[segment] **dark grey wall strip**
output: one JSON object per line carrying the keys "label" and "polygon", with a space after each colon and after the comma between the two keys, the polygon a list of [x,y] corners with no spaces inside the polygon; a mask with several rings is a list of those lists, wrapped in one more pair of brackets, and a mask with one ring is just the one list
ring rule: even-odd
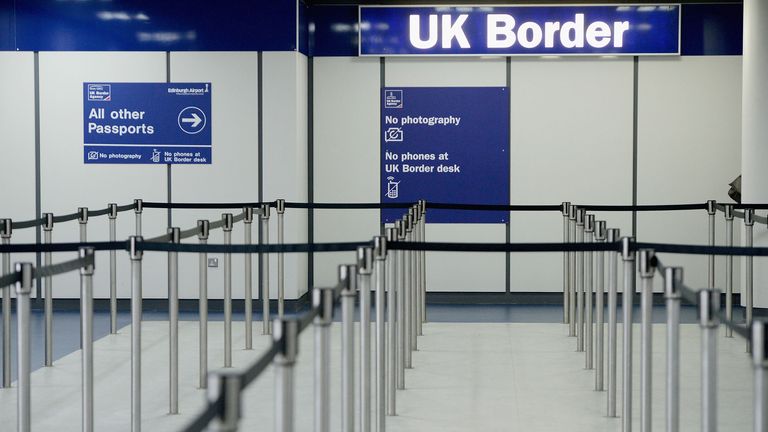
{"label": "dark grey wall strip", "polygon": [[[380,90],[386,87],[386,57],[380,57]],[[385,225],[382,221],[379,225],[380,225],[380,235],[385,235]],[[377,104],[379,111],[379,120],[381,117],[381,102],[378,102]],[[379,218],[381,221],[381,211],[379,211]],[[380,129],[379,137],[382,133]],[[379,178],[382,178],[380,173]]]}
{"label": "dark grey wall strip", "polygon": [[[633,63],[633,143],[632,190],[632,204],[636,206],[638,202],[637,197],[638,188],[637,186],[638,172],[638,92],[639,70],[639,57],[635,55]],[[637,211],[632,211],[632,236],[637,237]]]}
{"label": "dark grey wall strip", "polygon": [[[257,173],[258,183],[257,187],[258,201],[263,202],[264,198],[263,175],[263,53],[258,51],[257,56],[257,159]],[[257,227],[259,245],[263,242],[262,224],[258,222]],[[262,254],[258,253],[258,269],[260,276],[263,270],[262,265]],[[262,277],[258,277],[258,292],[262,293]]]}
{"label": "dark grey wall strip", "polygon": [[[42,216],[41,195],[41,159],[40,122],[40,87],[39,64],[39,52],[34,52],[33,68],[34,70],[34,116],[35,150],[35,210],[36,218]],[[41,226],[35,228],[36,243],[41,244]],[[36,253],[36,268],[41,268],[41,252]],[[41,287],[41,279],[38,275],[36,278],[36,286]],[[37,300],[42,299],[41,289],[37,289]]]}
{"label": "dark grey wall strip", "polygon": [[[170,203],[172,202],[172,165],[167,163],[167,202]],[[171,82],[171,59],[170,52],[166,52],[166,82],[169,83]],[[172,227],[172,209],[169,208],[167,211],[167,224],[168,228]]]}
{"label": "dark grey wall strip", "polygon": [[[511,293],[511,256],[510,252],[506,252],[505,267],[505,293]],[[510,92],[511,84],[511,57],[506,57],[506,83],[507,91]],[[505,225],[505,239],[506,243],[511,243],[511,211],[508,215],[508,219]],[[511,149],[512,145],[511,138],[511,123],[508,132],[508,140],[510,151],[509,157],[511,157]],[[511,92],[508,96],[509,112],[511,116]],[[508,181],[512,181],[509,178]]]}
{"label": "dark grey wall strip", "polygon": [[[308,174],[307,195],[309,204],[314,202],[314,103],[314,59],[310,56],[307,60],[307,141],[308,166],[307,169]],[[308,264],[307,287],[311,290],[314,285],[314,253],[310,251],[308,254]],[[314,210],[310,208],[307,213],[308,232],[308,243],[314,244]]]}

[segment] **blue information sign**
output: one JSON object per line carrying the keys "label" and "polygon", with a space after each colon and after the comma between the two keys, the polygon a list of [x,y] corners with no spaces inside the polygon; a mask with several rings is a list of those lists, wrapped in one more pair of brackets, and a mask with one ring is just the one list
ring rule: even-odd
{"label": "blue information sign", "polygon": [[210,83],[83,83],[84,112],[84,163],[113,164],[211,164],[211,87]]}
{"label": "blue information sign", "polygon": [[[381,181],[380,190],[382,203],[413,202],[422,199],[432,202],[509,205],[510,185],[509,132],[510,128],[509,93],[506,87],[451,87],[447,88],[393,87],[383,89],[381,96]],[[429,223],[504,223],[508,221],[508,213],[503,211],[476,211],[431,209],[428,213]],[[382,222],[390,223],[402,217],[403,209],[382,209]]]}
{"label": "blue information sign", "polygon": [[680,4],[664,5],[615,5],[611,6],[581,5],[558,6],[394,7],[361,6],[359,11],[360,55],[504,55],[678,55],[680,51]]}

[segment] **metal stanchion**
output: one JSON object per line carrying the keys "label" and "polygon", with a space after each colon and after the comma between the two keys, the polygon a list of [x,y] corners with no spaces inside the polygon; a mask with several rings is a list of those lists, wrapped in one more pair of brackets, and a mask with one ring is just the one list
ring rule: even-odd
{"label": "metal stanchion", "polygon": [[[80,318],[82,332],[81,337],[82,342],[81,365],[82,427],[83,432],[92,432],[94,428],[94,380],[93,339],[93,275],[95,265],[91,264],[80,268],[80,280],[81,292],[80,305],[81,309]],[[79,254],[81,259],[94,256],[94,248],[79,248]]]}
{"label": "metal stanchion", "polygon": [[[408,278],[410,314],[410,349],[415,352],[418,348],[418,344],[419,308],[419,290],[416,282],[417,276],[416,251],[408,251]],[[408,241],[415,244],[416,238],[417,224],[415,207],[411,207],[408,214],[409,218],[408,229]]]}
{"label": "metal stanchion", "polygon": [[79,238],[79,242],[83,243],[87,241],[87,234],[88,212],[88,208],[84,207],[79,207],[78,210]]}
{"label": "metal stanchion", "polygon": [[[204,390],[207,386],[208,352],[208,281],[207,258],[207,253],[203,252],[199,254],[199,354],[199,387]],[[197,220],[198,230],[198,238],[201,245],[207,244],[210,230],[210,224],[208,220]]]}
{"label": "metal stanchion", "polygon": [[[745,320],[748,328],[752,326],[753,316],[753,280],[754,275],[753,268],[754,256],[747,256],[745,266],[745,293],[746,297]],[[753,247],[754,209],[744,209],[745,241],[745,247]],[[747,339],[746,347],[747,353],[751,352],[751,341]]]}
{"label": "metal stanchion", "polygon": [[664,278],[667,319],[666,386],[666,432],[678,432],[680,423],[679,419],[680,407],[680,318],[681,298],[680,287],[683,277],[683,270],[679,267],[670,267],[665,269],[665,274]]}
{"label": "metal stanchion", "polygon": [[376,345],[375,372],[375,426],[374,430],[381,432],[385,431],[386,397],[386,357],[385,302],[386,270],[387,242],[385,236],[375,236],[374,241],[374,279],[375,301],[375,325]]}
{"label": "metal stanchion", "polygon": [[[390,250],[386,259],[387,274],[386,278],[387,300],[387,329],[386,333],[387,339],[387,362],[386,371],[387,385],[386,389],[387,403],[387,414],[391,416],[396,415],[397,360],[397,354],[396,311],[397,307],[396,286],[398,278],[397,259],[397,251]],[[387,242],[397,241],[397,228],[387,228],[386,232],[387,236]]]}
{"label": "metal stanchion", "polygon": [[[708,225],[708,240],[709,246],[715,246],[715,224],[716,204],[716,200],[708,200],[707,203]],[[714,288],[715,282],[715,255],[708,255],[708,288]]]}
{"label": "metal stanchion", "polygon": [[653,279],[655,271],[655,262],[653,250],[643,249],[638,252],[638,268],[641,281],[641,354],[640,358],[641,374],[640,380],[641,406],[641,432],[651,432],[652,410],[651,400],[652,396],[652,325]]}
{"label": "metal stanchion", "polygon": [[[117,334],[117,285],[116,262],[116,250],[109,250],[109,259],[110,271],[109,275],[110,279],[110,334]],[[116,242],[116,233],[117,205],[118,204],[112,203],[108,205],[109,229],[109,237],[111,242]]]}
{"label": "metal stanchion", "polygon": [[[617,295],[618,277],[617,260],[620,253],[612,252],[608,252],[608,338],[607,379],[607,413],[608,417],[616,417],[617,411]],[[618,228],[607,229],[607,234],[606,241],[609,243],[615,243],[619,241],[620,232]]]}
{"label": "metal stanchion", "polygon": [[[563,252],[563,323],[569,324],[570,320],[569,309],[570,304],[569,303],[570,299],[569,294],[569,279],[570,281],[568,259],[569,252]],[[569,236],[569,226],[568,217],[569,209],[571,205],[570,202],[562,202],[561,207],[561,211],[563,218],[563,243],[567,243],[570,241]]]}
{"label": "metal stanchion", "polygon": [[[270,309],[269,276],[269,254],[265,252],[261,254],[261,270],[262,290],[261,294],[263,322],[262,330],[262,334],[266,335],[271,333]],[[263,204],[261,207],[260,217],[262,237],[262,244],[265,245],[269,244],[269,223],[270,209],[269,204]],[[281,300],[278,297],[278,302]]]}
{"label": "metal stanchion", "polygon": [[[34,279],[34,266],[30,263],[16,263],[14,267],[15,272],[21,273],[21,279],[16,285],[17,302],[16,306],[17,324],[17,370],[18,374],[17,381],[17,426],[19,432],[29,432],[31,428],[31,360],[30,337],[30,296]],[[8,292],[10,287],[3,289]]]}
{"label": "metal stanchion", "polygon": [[313,307],[319,309],[319,313],[314,320],[314,347],[315,351],[314,364],[314,432],[330,432],[330,401],[331,397],[330,378],[331,349],[330,345],[331,325],[333,321],[334,305],[334,288],[313,288]]}
{"label": "metal stanchion", "polygon": [[[3,330],[2,339],[2,344],[3,368],[2,379],[3,387],[7,388],[11,387],[11,294],[10,289],[4,289],[2,297]],[[3,219],[3,228],[0,232],[0,240],[4,246],[10,244],[12,233],[12,219]],[[10,253],[5,253],[2,257],[2,274],[5,275],[9,274],[11,270],[10,257]]]}
{"label": "metal stanchion", "polygon": [[[404,364],[404,368],[412,368],[412,341],[411,343],[412,334],[411,330],[412,324],[412,316],[411,312],[412,306],[412,296],[410,283],[411,279],[410,274],[411,270],[410,251],[401,250],[402,274],[402,281],[401,290],[403,302],[403,325],[404,336],[403,340]],[[409,241],[410,237],[410,233],[411,219],[408,214],[404,214],[402,222],[403,228],[402,241]]]}
{"label": "metal stanchion", "polygon": [[[168,253],[168,299],[169,321],[169,414],[178,414],[179,362],[179,346],[178,321],[179,317],[178,270],[178,252],[173,251]],[[169,243],[176,244],[180,244],[180,229],[177,227],[172,227],[167,229],[171,237]]]}
{"label": "metal stanchion", "polygon": [[241,401],[240,394],[242,383],[242,378],[239,372],[227,370],[212,371],[208,376],[207,392],[206,395],[208,402],[212,404],[222,399],[223,401],[223,406],[218,416],[209,426],[207,432],[236,432],[241,414]]}
{"label": "metal stanchion", "polygon": [[274,320],[274,327],[273,342],[279,344],[280,349],[274,360],[275,372],[275,432],[294,432],[294,393],[295,388],[294,377],[294,367],[298,351],[298,321],[293,318],[278,318]]}
{"label": "metal stanchion", "polygon": [[[575,272],[576,282],[576,319],[577,323],[576,327],[577,343],[577,347],[576,351],[580,352],[584,351],[584,286],[585,267],[584,264],[584,252],[576,252],[576,268]],[[584,243],[584,226],[586,213],[585,209],[579,208],[576,214],[576,243]]]}
{"label": "metal stanchion", "polygon": [[[568,269],[569,281],[568,285],[569,291],[569,336],[576,337],[576,252],[568,252]],[[572,243],[576,241],[576,219],[577,207],[573,205],[569,206],[568,221],[568,242]]]}
{"label": "metal stanchion", "polygon": [[[284,259],[285,257],[283,252],[279,252],[277,256],[278,288],[278,316],[283,318],[284,312],[284,290],[285,282]],[[284,227],[285,199],[278,199],[276,202],[278,245],[284,245]]]}
{"label": "metal stanchion", "polygon": [[[231,253],[225,253],[224,256],[224,345],[224,368],[232,367],[232,274]],[[231,213],[222,214],[224,243],[231,246],[231,237],[233,226],[233,217]]]}
{"label": "metal stanchion", "polygon": [[139,249],[138,245],[143,239],[139,236],[131,236],[129,239],[129,255],[131,262],[131,432],[141,432],[141,332],[142,310],[142,265],[143,251]]}
{"label": "metal stanchion", "polygon": [[623,432],[631,432],[632,426],[632,319],[633,297],[635,290],[635,252],[631,249],[631,244],[634,240],[630,237],[622,237],[622,259],[624,263],[623,306],[623,361],[622,388],[623,392],[622,407],[622,418]]}
{"label": "metal stanchion", "polygon": [[135,225],[135,232],[136,236],[142,236],[142,223],[143,203],[143,199],[134,199]]}
{"label": "metal stanchion", "polygon": [[353,265],[342,265],[338,267],[339,277],[339,282],[341,286],[341,304],[342,324],[341,347],[341,374],[342,378],[341,401],[341,432],[355,432],[355,408],[354,404],[355,386],[355,356],[354,323],[355,300],[357,289],[357,267]]}
{"label": "metal stanchion", "polygon": [[369,432],[371,428],[371,334],[370,329],[371,315],[371,297],[370,293],[373,264],[373,250],[369,247],[361,247],[357,249],[358,279],[358,285],[360,296],[359,304],[360,314],[360,356],[359,409],[360,416],[358,428],[360,432]]}
{"label": "metal stanchion", "polygon": [[[733,256],[731,255],[726,256],[726,316],[728,320],[732,320],[733,316]],[[733,205],[729,204],[724,205],[724,210],[726,234],[726,244],[729,248],[733,246],[733,221],[734,217],[733,212]],[[732,328],[725,326],[725,337],[733,337]]]}
{"label": "metal stanchion", "polygon": [[[44,315],[45,325],[44,329],[45,337],[45,366],[49,367],[53,366],[53,309],[52,276],[47,276],[43,278],[44,286]],[[54,222],[52,213],[44,213],[43,218],[45,221],[42,227],[43,231],[45,244],[51,244],[52,240],[52,233]],[[43,255],[43,265],[47,267],[52,264],[52,252],[45,252]]]}
{"label": "metal stanchion", "polygon": [[752,322],[751,328],[751,338],[754,348],[752,357],[753,361],[754,379],[754,429],[755,432],[768,432],[768,322],[760,320]]}
{"label": "metal stanchion", "polygon": [[[423,320],[423,292],[421,284],[421,251],[413,251],[414,269],[413,275],[414,279],[414,284],[416,299],[415,305],[416,319],[415,321],[417,336],[422,336],[423,334],[422,326]],[[421,231],[422,219],[420,200],[414,207],[414,218],[413,241],[415,245],[421,242]]]}
{"label": "metal stanchion", "polygon": [[[604,360],[605,356],[604,349],[604,283],[605,280],[604,261],[605,252],[600,250],[597,254],[596,267],[596,296],[596,307],[595,305],[596,315],[595,360],[595,390],[600,391],[604,390]],[[597,221],[595,227],[595,241],[599,243],[605,243],[606,237],[606,221]]]}
{"label": "metal stanchion", "polygon": [[[418,252],[421,262],[420,267],[420,280],[422,296],[421,311],[422,309],[421,319],[422,317],[422,323],[427,323],[427,310],[426,305],[427,295],[426,272],[426,250],[422,250]],[[420,242],[426,242],[426,222],[427,204],[426,200],[421,200],[421,209]],[[419,335],[423,334],[420,330]]]}
{"label": "metal stanchion", "polygon": [[[395,255],[397,270],[395,285],[396,295],[396,314],[395,327],[397,336],[396,349],[396,359],[397,389],[401,390],[405,388],[405,378],[406,356],[406,333],[405,321],[406,317],[405,308],[405,278],[405,251],[399,250]],[[400,219],[395,222],[395,228],[398,241],[404,241],[406,232],[405,223]]]}
{"label": "metal stanchion", "polygon": [[[593,340],[593,311],[592,307],[593,299],[593,259],[594,253],[590,251],[585,253],[585,263],[584,267],[585,271],[584,279],[585,309],[585,348],[586,352],[585,361],[585,365],[586,369],[592,369],[594,361]],[[585,243],[592,243],[594,238],[595,222],[594,215],[586,215],[585,224]]]}
{"label": "metal stanchion", "polygon": [[716,315],[720,308],[720,290],[699,290],[699,318],[702,331],[701,348],[701,417],[701,432],[713,432],[717,430],[717,331],[719,320]]}
{"label": "metal stanchion", "polygon": [[[253,315],[252,308],[253,304],[252,293],[252,254],[247,252],[244,256],[244,268],[245,272],[244,277],[244,303],[245,343],[245,350],[252,350],[253,338],[252,332],[253,324]],[[245,207],[243,211],[245,215],[244,220],[244,244],[250,246],[252,242],[252,224],[254,215],[254,211],[252,207]]]}

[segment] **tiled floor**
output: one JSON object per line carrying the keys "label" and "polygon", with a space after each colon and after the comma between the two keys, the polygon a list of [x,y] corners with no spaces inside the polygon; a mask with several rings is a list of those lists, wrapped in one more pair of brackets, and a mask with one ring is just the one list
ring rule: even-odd
{"label": "tiled floor", "polygon": [[[468,431],[621,431],[620,418],[605,418],[605,392],[593,392],[593,372],[584,369],[583,354],[574,352],[575,338],[568,338],[565,326],[555,323],[457,323],[431,322],[425,325],[418,352],[414,353],[414,368],[406,373],[407,390],[397,392],[398,416],[386,418],[388,431],[451,432]],[[197,324],[186,320],[181,323],[180,415],[168,416],[168,369],[167,321],[144,322],[143,426],[145,431],[179,431],[203,405],[204,392],[197,389]],[[53,368],[41,368],[33,373],[33,431],[80,431],[80,354],[75,352],[60,358]],[[129,361],[130,327],[124,327],[118,334],[104,337],[96,343],[96,431],[129,431]],[[721,333],[719,340],[719,426],[722,431],[751,431],[751,367],[741,339],[725,339]],[[682,431],[699,431],[699,327],[692,324],[682,325]],[[244,393],[242,430],[273,430],[274,380],[270,369]],[[312,328],[302,335],[296,375],[296,431],[312,430]],[[664,325],[656,324],[654,330],[654,430],[664,430]],[[243,351],[243,325],[239,321],[234,328],[234,366],[243,368],[256,358],[269,344],[269,338],[260,334],[260,324],[255,324],[254,351]],[[333,325],[332,430],[339,430],[339,325]],[[0,430],[14,430],[16,390],[0,388]],[[221,347],[222,322],[211,323],[210,366],[215,367],[222,365]],[[635,417],[639,414],[638,391],[635,387]],[[636,325],[635,347],[639,346],[639,329]],[[635,384],[639,378],[639,365],[635,363]]]}

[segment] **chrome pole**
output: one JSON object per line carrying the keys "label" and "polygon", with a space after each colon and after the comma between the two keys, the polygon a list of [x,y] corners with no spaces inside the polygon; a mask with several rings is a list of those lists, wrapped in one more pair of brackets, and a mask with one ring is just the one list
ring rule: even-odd
{"label": "chrome pole", "polygon": [[231,370],[220,370],[218,371],[212,371],[208,376],[206,398],[209,404],[214,404],[222,400],[223,404],[221,409],[216,419],[212,421],[207,430],[209,432],[236,432],[241,414],[241,399],[240,395],[242,384],[242,378],[240,372]]}
{"label": "chrome pole", "polygon": [[[586,329],[585,334],[585,347],[586,351],[585,362],[585,369],[593,369],[594,360],[593,331],[593,261],[594,253],[591,251],[585,253],[585,280],[584,284],[585,298],[585,325]],[[591,214],[586,216],[585,223],[585,243],[592,243],[594,238],[595,224],[595,216]]]}
{"label": "chrome pole", "polygon": [[[576,328],[577,342],[577,352],[584,352],[584,331],[585,327],[584,320],[584,280],[585,274],[584,252],[576,252],[576,283],[575,287],[577,292],[576,305],[577,310],[576,315],[577,324]],[[584,243],[584,226],[586,213],[585,209],[579,208],[576,215],[576,243]]]}
{"label": "chrome pole", "polygon": [[[224,368],[232,367],[232,272],[231,253],[225,253],[224,256]],[[229,213],[222,214],[223,226],[224,245],[231,245],[231,238],[233,226],[233,215]]]}
{"label": "chrome pole", "polygon": [[134,199],[135,225],[135,232],[136,236],[142,236],[142,223],[143,203],[143,199]]}
{"label": "chrome pole", "polygon": [[[10,289],[4,289],[2,303],[3,327],[2,343],[3,347],[3,388],[11,388],[11,294]],[[12,219],[3,219],[3,228],[0,232],[0,240],[4,246],[10,244],[12,233]],[[2,272],[4,276],[11,272],[10,253],[4,253],[2,259]]]}
{"label": "chrome pole", "polygon": [[[47,276],[43,278],[45,290],[44,295],[45,340],[45,366],[49,367],[53,366],[53,309],[52,276]],[[53,213],[44,213],[43,218],[45,221],[43,225],[44,240],[45,244],[52,244],[53,217]],[[45,252],[43,255],[43,264],[46,268],[52,264],[52,252]]]}
{"label": "chrome pole", "polygon": [[[277,254],[278,288],[278,316],[283,318],[284,312],[284,289],[285,279],[284,262],[285,254],[281,252]],[[284,245],[284,233],[285,199],[279,199],[276,201],[277,225],[278,245]]]}
{"label": "chrome pole", "polygon": [[131,262],[131,432],[141,432],[141,332],[142,310],[142,264],[143,252],[139,246],[140,242],[144,240],[139,236],[131,236],[129,239],[129,255]]}
{"label": "chrome pole", "polygon": [[703,432],[715,432],[717,428],[717,332],[719,321],[716,315],[720,308],[720,290],[700,290],[699,295],[699,309],[700,325],[702,330],[701,357],[702,364],[701,371],[701,423]]}
{"label": "chrome pole", "polygon": [[[208,281],[207,258],[207,253],[204,252],[199,254],[199,346],[199,388],[206,389],[208,381],[207,375],[208,365]],[[199,244],[203,245],[207,244],[210,231],[210,222],[207,220],[197,220]]]}
{"label": "chrome pole", "polygon": [[[21,274],[20,281],[16,283],[17,305],[17,367],[18,371],[17,384],[17,424],[19,432],[29,432],[31,428],[31,360],[30,337],[30,297],[34,280],[34,266],[30,263],[15,263],[14,271]],[[7,287],[5,291],[11,289]]]}
{"label": "chrome pole", "polygon": [[[747,327],[751,327],[753,319],[753,281],[754,275],[753,268],[754,256],[747,256],[745,266],[745,275],[746,279],[745,284],[746,298],[745,319]],[[745,209],[744,212],[745,238],[745,247],[753,247],[754,209]],[[751,353],[751,342],[748,338],[746,345],[746,349],[748,353]]]}
{"label": "chrome pole", "polygon": [[[604,263],[605,252],[601,251],[597,253],[596,268],[596,304],[595,308],[596,312],[596,323],[595,354],[596,360],[595,365],[596,369],[595,374],[595,391],[604,391],[604,360],[605,356],[604,347],[604,288],[605,276]],[[599,243],[605,243],[606,239],[606,221],[597,221],[595,227],[595,241]]]}
{"label": "chrome pole", "polygon": [[667,267],[665,271],[664,281],[667,316],[667,354],[666,361],[667,365],[666,376],[666,432],[679,432],[680,420],[679,416],[680,410],[680,318],[681,298],[680,287],[683,277],[683,269],[679,267]]}
{"label": "chrome pole", "polygon": [[280,432],[293,432],[295,427],[294,423],[295,387],[294,367],[298,351],[298,321],[294,318],[278,318],[274,319],[274,327],[273,342],[278,344],[280,349],[273,362],[275,369],[275,431]]}
{"label": "chrome pole", "polygon": [[[410,274],[411,270],[410,253],[406,250],[401,251],[402,258],[402,286],[401,290],[402,294],[403,304],[404,348],[404,368],[412,368],[412,344],[411,340],[412,334],[411,330],[412,324],[411,304],[412,296],[410,283],[411,279]],[[402,241],[408,242],[410,238],[410,232],[412,220],[407,213],[405,214],[402,222],[404,231]]]}
{"label": "chrome pole", "polygon": [[624,366],[622,380],[623,399],[622,408],[622,418],[623,432],[631,432],[632,426],[632,319],[633,297],[635,290],[635,253],[632,246],[633,238],[629,237],[622,237],[622,259],[624,263],[623,308],[623,360]]}
{"label": "chrome pole", "polygon": [[[715,200],[708,200],[707,203],[708,225],[708,238],[709,246],[715,246],[715,224],[716,202]],[[708,288],[714,288],[715,282],[715,255],[708,255]]]}
{"label": "chrome pole", "polygon": [[[570,319],[569,332],[569,336],[574,337],[576,336],[576,327],[577,323],[576,312],[576,252],[568,252],[569,279],[569,302],[570,308],[569,313]],[[569,207],[569,242],[572,243],[576,242],[576,221],[577,207],[573,205]]]}
{"label": "chrome pole", "polygon": [[[732,255],[726,256],[726,317],[729,321],[733,321],[733,265],[734,259]],[[734,217],[733,212],[733,205],[727,203],[724,207],[725,224],[726,234],[726,245],[729,247],[733,247],[733,221]],[[725,326],[725,337],[733,337],[732,327]]]}
{"label": "chrome pole", "polygon": [[752,357],[753,362],[755,388],[754,386],[754,432],[768,432],[768,342],[767,338],[768,330],[768,323],[762,320],[758,320],[751,323],[751,332],[754,349]]}
{"label": "chrome pole", "polygon": [[638,252],[638,262],[641,281],[641,354],[640,359],[641,365],[640,389],[641,397],[641,432],[651,432],[652,422],[652,343],[653,279],[655,271],[655,259],[653,250],[643,249]]}
{"label": "chrome pole", "polygon": [[[271,333],[270,325],[270,299],[269,286],[270,282],[269,277],[269,254],[264,251],[261,255],[261,260],[262,264],[261,268],[262,290],[261,294],[263,323],[262,334],[266,335]],[[269,224],[270,208],[269,204],[262,204],[260,215],[262,238],[262,245],[269,245]]]}
{"label": "chrome pole", "polygon": [[[570,320],[569,309],[570,306],[569,301],[570,300],[569,293],[569,280],[570,282],[568,259],[569,252],[563,252],[563,323],[569,324]],[[563,218],[563,243],[567,243],[570,241],[569,234],[569,227],[568,214],[570,205],[570,202],[562,202],[561,207],[561,211]]]}
{"label": "chrome pole", "polygon": [[[110,282],[110,334],[117,334],[117,284],[116,261],[116,250],[109,250]],[[108,212],[109,221],[109,234],[110,242],[116,242],[116,221],[118,213],[117,210],[117,204],[112,203],[108,205],[109,213]]]}
{"label": "chrome pole", "polygon": [[[94,380],[93,339],[93,283],[94,263],[80,268],[81,290],[80,305],[81,309],[80,318],[82,331],[81,336],[82,343],[81,366],[81,400],[82,428],[83,432],[92,432],[94,428]],[[94,248],[79,248],[80,260],[94,256]]]}
{"label": "chrome pole", "polygon": [[84,207],[79,207],[78,209],[79,237],[79,242],[83,243],[87,242],[87,234],[88,212],[88,208]]}
{"label": "chrome pole", "polygon": [[[608,254],[608,357],[607,362],[608,366],[607,375],[607,413],[608,417],[616,417],[617,413],[617,295],[618,277],[617,260],[619,253],[611,251]],[[614,244],[620,240],[620,233],[619,229],[613,228],[607,230],[606,242]]]}
{"label": "chrome pole", "polygon": [[339,283],[342,287],[341,292],[342,331],[341,340],[341,373],[342,377],[341,402],[341,432],[355,432],[355,358],[354,325],[355,299],[357,292],[357,265],[342,265],[338,267]]}
{"label": "chrome pole", "polygon": [[[245,327],[245,349],[250,351],[253,347],[253,337],[252,333],[253,325],[253,313],[252,308],[253,304],[252,291],[252,254],[247,252],[244,256],[244,281],[245,285],[244,290],[244,311],[245,315],[244,319]],[[244,220],[244,239],[245,245],[250,246],[252,242],[252,226],[254,215],[254,209],[251,207],[244,207],[243,211],[245,215]]]}
{"label": "chrome pole", "polygon": [[[169,324],[169,414],[178,414],[179,362],[179,335],[178,330],[179,309],[178,276],[178,252],[168,252],[168,280]],[[177,227],[172,227],[167,229],[171,237],[169,243],[176,244],[180,244],[180,229]]]}
{"label": "chrome pole", "polygon": [[360,295],[360,356],[359,409],[360,415],[359,428],[360,432],[369,432],[371,428],[371,336],[370,328],[371,316],[371,279],[373,267],[373,252],[371,247],[359,247],[357,251],[358,275],[358,284]]}
{"label": "chrome pole", "polygon": [[[387,414],[391,416],[396,415],[396,410],[397,366],[397,347],[398,345],[396,327],[396,286],[398,278],[397,259],[397,251],[390,250],[386,260],[387,274],[386,278],[387,300],[387,328],[386,332],[387,340],[387,365],[386,370],[387,376],[387,387],[386,391],[387,399]],[[397,241],[397,228],[387,228],[387,243]]]}
{"label": "chrome pole", "polygon": [[[416,326],[417,336],[423,336],[422,324],[423,320],[422,319],[423,291],[421,285],[421,251],[413,251],[414,267],[414,284],[416,300],[415,305],[416,318],[415,322]],[[420,200],[414,207],[414,218],[413,241],[416,245],[421,242],[421,216]]]}
{"label": "chrome pole", "polygon": [[[397,272],[395,284],[396,296],[396,318],[395,322],[397,337],[396,347],[397,365],[397,389],[405,389],[405,384],[406,350],[406,331],[405,322],[406,318],[405,307],[406,296],[405,295],[405,251],[395,251]],[[395,227],[398,241],[402,242],[405,240],[406,230],[405,224],[403,220],[395,220]]]}
{"label": "chrome pole", "polygon": [[374,241],[374,273],[375,307],[375,374],[375,404],[375,431],[380,432],[385,431],[386,397],[386,341],[385,302],[386,270],[387,242],[385,236],[375,236]]}
{"label": "chrome pole", "polygon": [[[411,333],[410,342],[411,351],[416,351],[418,346],[418,326],[419,320],[418,313],[419,305],[417,280],[416,251],[408,251],[408,274],[409,280],[408,284],[410,296],[410,329]],[[408,235],[408,241],[412,243],[416,243],[416,238],[417,224],[415,208],[412,206],[409,210],[409,219],[410,219]]]}
{"label": "chrome pole", "polygon": [[315,350],[314,365],[314,432],[330,432],[330,402],[331,398],[330,375],[331,354],[330,349],[331,325],[333,321],[334,309],[334,288],[313,288],[313,308],[320,310],[314,321],[314,346]]}
{"label": "chrome pole", "polygon": [[[418,252],[420,257],[420,281],[422,293],[422,301],[421,305],[422,311],[421,316],[423,324],[427,322],[427,306],[426,308],[427,299],[426,264],[426,250],[422,250]],[[426,242],[426,224],[427,204],[426,200],[421,200],[421,223],[420,242]],[[422,332],[418,333],[422,335]]]}

